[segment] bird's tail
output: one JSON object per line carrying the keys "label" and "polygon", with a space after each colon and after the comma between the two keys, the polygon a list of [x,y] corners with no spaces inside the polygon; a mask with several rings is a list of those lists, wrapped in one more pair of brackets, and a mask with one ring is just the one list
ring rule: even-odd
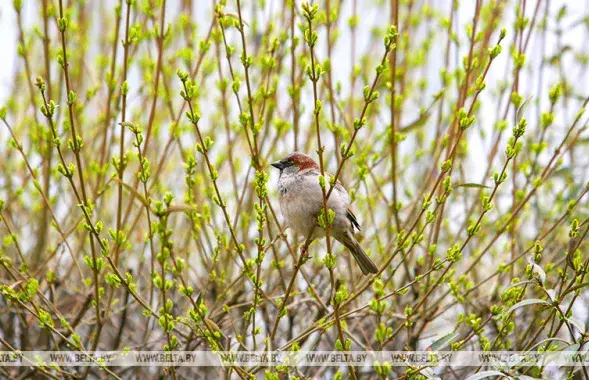
{"label": "bird's tail", "polygon": [[355,238],[355,237],[350,234],[346,234],[342,239],[338,239],[352,254],[360,267],[364,275],[366,275],[369,273],[378,273],[378,268],[365,252]]}

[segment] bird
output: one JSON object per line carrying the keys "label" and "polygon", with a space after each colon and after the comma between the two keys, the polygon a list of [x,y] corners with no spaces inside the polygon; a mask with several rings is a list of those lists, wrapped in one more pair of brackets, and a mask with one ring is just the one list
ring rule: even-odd
{"label": "bird", "polygon": [[[318,224],[318,216],[323,206],[323,193],[320,183],[321,172],[317,163],[308,155],[298,152],[294,152],[270,165],[280,170],[277,187],[279,196],[280,209],[288,225],[310,242],[325,236],[325,230]],[[327,207],[335,212],[335,217],[330,227],[330,235],[347,248],[352,254],[364,275],[378,272],[378,268],[359,244],[354,235],[355,230],[360,231],[360,224],[350,208],[350,201],[348,193],[338,180],[327,201]]]}

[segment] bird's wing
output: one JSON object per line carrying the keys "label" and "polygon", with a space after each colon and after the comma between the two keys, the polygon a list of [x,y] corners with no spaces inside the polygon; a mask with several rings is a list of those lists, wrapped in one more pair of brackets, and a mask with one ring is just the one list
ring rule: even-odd
{"label": "bird's wing", "polygon": [[353,229],[354,227],[359,231],[361,230],[360,225],[357,219],[350,209],[349,208],[346,212],[346,216],[350,222],[352,223]]}
{"label": "bird's wing", "polygon": [[[349,196],[346,190],[343,186],[339,180],[337,180],[334,189],[339,195],[343,201],[349,205]],[[360,231],[361,229],[360,225],[356,217],[349,207],[346,211],[346,217],[351,223],[353,227]],[[321,174],[318,170],[310,170],[305,173],[307,175],[317,175],[317,176]],[[331,174],[327,173],[330,178],[332,178]]]}
{"label": "bird's wing", "polygon": [[[359,232],[361,229],[360,225],[356,217],[353,213],[349,207],[346,211],[346,215],[347,219],[351,222],[352,226],[352,229],[356,228]],[[335,189],[345,201],[348,205],[348,207],[350,203],[349,199],[349,196],[346,190],[343,186],[338,180],[335,185]]]}

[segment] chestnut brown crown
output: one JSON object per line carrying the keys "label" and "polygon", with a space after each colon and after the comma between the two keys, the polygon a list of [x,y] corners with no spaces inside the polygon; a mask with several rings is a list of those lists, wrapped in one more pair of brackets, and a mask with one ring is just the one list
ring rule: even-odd
{"label": "chestnut brown crown", "polygon": [[295,167],[300,171],[306,170],[319,169],[319,167],[315,161],[309,156],[305,154],[298,152],[293,152],[284,158],[271,164],[274,167],[282,171],[282,170]]}

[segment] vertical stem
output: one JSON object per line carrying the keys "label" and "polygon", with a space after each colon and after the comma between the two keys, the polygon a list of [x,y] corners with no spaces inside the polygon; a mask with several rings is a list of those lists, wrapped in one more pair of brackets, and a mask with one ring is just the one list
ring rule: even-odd
{"label": "vertical stem", "polygon": [[292,94],[291,98],[292,102],[293,126],[294,132],[294,152],[299,150],[298,140],[299,138],[299,104],[298,106],[299,98],[299,86],[296,82],[296,55],[295,32],[295,22],[296,8],[295,1],[291,1],[291,11],[290,32],[291,50],[290,48],[291,70],[291,86]]}
{"label": "vertical stem", "polygon": [[[397,232],[401,230],[399,217],[399,213],[397,207],[398,202],[397,181],[397,146],[396,137],[397,131],[395,109],[396,87],[397,61],[397,49],[394,49],[390,60],[391,80],[391,102],[390,107],[391,129],[391,139],[390,143],[391,155],[391,170],[392,192],[392,197],[393,201],[392,208],[396,228]],[[398,0],[391,0],[391,24],[396,26],[398,29],[399,13],[399,7]]]}
{"label": "vertical stem", "polygon": [[[119,180],[118,186],[117,209],[116,229],[117,233],[117,240],[115,248],[115,254],[114,261],[117,265],[120,251],[119,237],[121,233],[122,227],[123,193],[123,178],[125,166],[124,158],[125,127],[121,126],[119,148],[119,161],[117,173]],[[130,42],[129,39],[129,32],[130,16],[132,3],[128,0],[126,2],[127,6],[125,26],[125,35],[123,45],[124,50],[123,65],[123,74],[121,90],[122,94],[122,105],[121,118],[122,122],[126,122],[127,93],[128,89],[127,84],[128,56]]]}
{"label": "vertical stem", "polygon": [[[70,81],[68,69],[68,61],[66,43],[66,36],[65,32],[67,27],[67,22],[65,18],[63,7],[63,0],[59,0],[59,7],[60,19],[65,21],[66,27],[60,30],[61,40],[61,45],[63,57],[63,68],[66,86],[66,90],[68,95],[68,110],[71,128],[73,149],[75,157],[80,184],[82,205],[83,209],[89,205],[84,182],[84,172],[80,155],[81,146],[79,145],[78,136],[76,129],[74,114],[74,104],[69,99],[69,94],[73,93]],[[100,310],[99,285],[99,278],[97,268],[92,269],[94,280],[95,314],[96,318],[94,349],[97,347],[102,329],[102,320]],[[90,243],[93,262],[95,267],[97,257],[93,236],[90,236]],[[46,99],[43,103],[47,104]]]}

